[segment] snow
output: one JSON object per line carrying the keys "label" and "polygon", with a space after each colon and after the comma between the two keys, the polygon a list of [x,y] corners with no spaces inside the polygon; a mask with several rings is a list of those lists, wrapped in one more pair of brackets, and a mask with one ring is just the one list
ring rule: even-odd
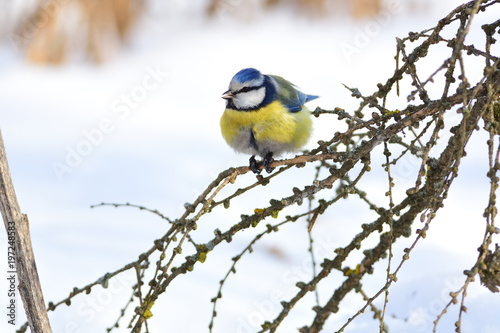
{"label": "snow", "polygon": [[[167,224],[156,216],[130,208],[89,207],[102,202],[132,203],[159,210],[170,218],[180,217],[185,202],[192,202],[220,171],[248,163],[248,156],[235,154],[222,139],[218,123],[225,104],[220,97],[233,75],[243,67],[255,67],[265,73],[281,75],[298,85],[303,92],[322,96],[308,105],[353,110],[359,103],[341,83],[370,94],[394,70],[395,37],[430,27],[461,2],[448,0],[439,2],[409,1],[387,10],[384,18],[355,21],[342,14],[316,18],[295,15],[292,9],[284,12],[233,14],[229,8],[209,21],[181,0],[168,7],[157,2],[140,23],[126,47],[103,64],[94,66],[77,59],[61,66],[37,66],[28,64],[8,42],[0,47],[0,123],[19,204],[30,220],[31,235],[46,302],[63,300],[75,286],[81,287],[132,261],[169,228]],[[419,242],[391,290],[386,318],[391,332],[431,332],[432,322],[449,300],[448,293],[457,290],[466,278],[461,272],[474,264],[484,231],[483,211],[486,206],[489,183],[486,173],[486,136],[476,136],[443,209],[433,223],[426,239]],[[263,320],[273,319],[281,309],[280,303],[297,293],[296,280],[308,281],[311,273],[305,222],[284,225],[279,232],[263,238],[254,248],[254,253],[244,256],[224,287],[215,320],[215,332],[256,332]],[[257,233],[250,229],[208,255],[207,262],[177,279],[152,309],[151,332],[173,331],[198,332],[206,331],[220,280],[233,262],[229,259],[239,253]],[[96,332],[112,325],[131,293],[134,276],[130,273],[111,281],[108,289],[97,288],[89,295],[76,297],[70,307],[63,306],[49,314],[54,332]],[[202,222],[193,237],[197,241],[208,241],[216,227],[223,231],[239,220],[239,213],[251,214],[254,208],[266,206],[272,193],[280,197],[291,194],[279,190],[292,182],[306,185],[312,177],[314,168],[295,169],[247,198],[234,200],[229,211],[219,207]],[[314,228],[316,258],[331,257],[333,249],[345,245],[360,229],[359,223],[374,220],[373,212],[359,209],[362,203],[354,198],[340,203],[326,216],[320,218]],[[469,288],[462,332],[500,332],[499,297],[476,282]],[[277,332],[288,332],[312,322],[314,299],[311,293],[291,313]],[[364,304],[359,294],[352,294],[341,303],[341,310],[327,321],[324,331],[335,331]],[[335,117],[314,119],[315,131],[308,148],[344,127]],[[370,297],[384,285],[386,262],[379,262],[374,276],[366,276],[364,290]],[[345,332],[378,332],[378,323],[368,311],[353,322]],[[412,186],[418,165],[409,159],[404,166],[393,171],[402,180],[401,192]],[[321,305],[344,278],[337,271],[319,285]],[[457,317],[457,305],[442,318],[437,332],[450,332]],[[386,180],[371,177],[362,184],[368,189],[386,188]],[[409,246],[414,237],[396,243],[394,263],[399,263],[403,248]],[[255,179],[247,174],[235,186],[242,187]],[[15,331],[3,318],[0,324],[3,333]],[[345,263],[355,265],[362,253],[354,253]],[[116,332],[127,332],[128,315]],[[0,248],[6,249],[6,234],[0,233]],[[22,310],[18,308],[18,326],[26,320]],[[0,285],[2,303],[6,288],[4,280]],[[301,211],[301,207],[292,207],[286,214]],[[439,65],[429,63],[428,74]],[[470,43],[480,34],[472,31]],[[382,307],[382,297],[374,303]],[[0,261],[3,273],[6,260]],[[367,240],[375,245],[377,237]]]}

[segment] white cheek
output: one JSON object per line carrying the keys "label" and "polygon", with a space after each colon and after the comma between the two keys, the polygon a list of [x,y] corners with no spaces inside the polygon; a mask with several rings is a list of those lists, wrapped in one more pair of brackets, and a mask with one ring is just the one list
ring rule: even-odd
{"label": "white cheek", "polygon": [[262,103],[265,97],[265,87],[262,87],[262,88],[243,93],[239,93],[236,98],[233,99],[234,105],[238,108],[243,109],[252,108],[257,106],[261,103]]}

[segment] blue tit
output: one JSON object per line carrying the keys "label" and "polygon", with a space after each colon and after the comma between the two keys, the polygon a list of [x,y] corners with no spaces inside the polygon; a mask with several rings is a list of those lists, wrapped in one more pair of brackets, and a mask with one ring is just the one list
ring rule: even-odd
{"label": "blue tit", "polygon": [[[226,100],[226,108],[220,120],[221,132],[228,145],[238,152],[251,154],[250,167],[254,173],[260,173],[260,167],[263,165],[268,173],[272,172],[271,164],[274,157],[286,152],[296,152],[307,143],[312,131],[312,124],[310,112],[303,104],[319,97],[312,95],[307,95],[297,90],[294,85],[280,76],[266,75],[253,68],[247,68],[238,72],[230,81],[229,88],[221,97]],[[263,157],[262,163],[255,160],[255,154]]]}

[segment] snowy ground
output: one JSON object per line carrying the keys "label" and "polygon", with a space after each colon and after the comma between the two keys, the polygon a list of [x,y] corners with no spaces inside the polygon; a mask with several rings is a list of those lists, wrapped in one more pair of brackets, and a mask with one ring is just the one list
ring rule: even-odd
{"label": "snowy ground", "polygon": [[[126,48],[104,65],[95,66],[77,61],[58,67],[28,65],[7,42],[0,49],[0,124],[8,155],[12,176],[21,208],[30,217],[32,238],[46,301],[60,301],[76,286],[81,287],[137,258],[168,227],[157,217],[130,209],[99,208],[90,210],[90,205],[102,202],[133,203],[157,209],[173,219],[181,215],[183,203],[192,201],[216,174],[228,167],[247,164],[248,156],[234,154],[226,145],[220,134],[218,122],[224,106],[221,96],[231,78],[239,69],[252,66],[266,73],[281,75],[300,86],[303,92],[322,96],[310,104],[311,110],[318,105],[328,109],[337,106],[352,110],[358,103],[342,85],[356,86],[363,92],[370,92],[394,69],[395,37],[432,26],[461,2],[444,0],[438,4],[414,1],[412,10],[406,1],[380,21],[352,21],[345,15],[312,19],[284,13],[236,16],[223,12],[211,21],[180,7],[173,14],[161,6],[149,12]],[[449,198],[426,238],[414,252],[391,291],[387,321],[392,332],[430,332],[435,318],[449,300],[448,293],[460,287],[464,279],[462,272],[473,264],[484,230],[482,214],[487,202],[486,151],[485,136],[475,140]],[[255,332],[262,318],[273,319],[281,308],[279,301],[296,293],[294,276],[307,281],[310,273],[304,224],[292,224],[263,241],[241,265],[226,287],[215,323],[215,332]],[[153,309],[150,332],[206,332],[211,314],[210,299],[215,296],[219,281],[231,263],[230,259],[253,237],[247,233],[227,245],[193,272],[179,279]],[[130,292],[129,285],[134,282],[130,274],[116,280],[107,291],[98,288],[86,297],[75,298],[71,307],[62,307],[50,315],[53,332],[100,332],[113,324]],[[358,211],[356,202],[345,201],[315,226],[316,252],[324,256],[334,248],[345,245],[359,229],[358,221],[370,221],[370,217]],[[500,333],[500,297],[476,283],[469,289],[462,332]],[[210,234],[214,228],[226,229],[237,221],[239,210],[248,212],[268,202],[255,197],[250,208],[245,202],[235,201],[232,211],[217,210],[199,232]],[[357,294],[343,300],[342,310],[327,322],[324,332],[337,330],[363,303]],[[279,332],[290,332],[312,320],[311,299],[307,305],[296,307]],[[377,332],[377,323],[368,313],[356,319],[346,332]],[[342,127],[334,121],[316,121],[312,145]],[[369,295],[378,291],[385,281],[382,275],[368,276],[364,286]],[[457,316],[456,306],[442,320],[437,332],[451,332]],[[320,289],[328,292],[341,280],[342,276],[333,274]],[[396,170],[402,178],[414,174],[416,166],[409,163],[408,170]],[[1,332],[13,332],[2,314]],[[1,250],[6,249],[6,236],[0,232]],[[0,301],[4,300],[6,287],[2,277]],[[346,53],[346,45],[356,48],[355,54]],[[24,314],[19,313],[18,326],[25,321]],[[368,40],[359,36],[370,31]],[[399,244],[399,251],[409,244]]]}

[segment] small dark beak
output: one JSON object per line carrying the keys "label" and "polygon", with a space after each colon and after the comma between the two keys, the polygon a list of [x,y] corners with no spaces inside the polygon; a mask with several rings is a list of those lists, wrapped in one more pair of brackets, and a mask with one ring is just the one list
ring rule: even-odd
{"label": "small dark beak", "polygon": [[224,92],[222,96],[222,98],[227,100],[233,98],[233,96],[230,90],[229,90],[225,92]]}

